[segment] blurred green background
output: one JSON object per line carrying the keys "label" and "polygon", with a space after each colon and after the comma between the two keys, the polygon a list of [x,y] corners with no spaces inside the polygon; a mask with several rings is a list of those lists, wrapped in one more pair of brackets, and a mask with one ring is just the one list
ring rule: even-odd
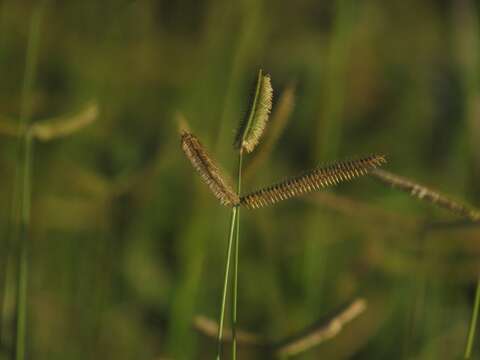
{"label": "blurred green background", "polygon": [[[100,112],[97,122],[68,137],[34,145],[28,296],[27,356],[32,359],[213,359],[216,342],[192,328],[192,318],[199,313],[218,320],[230,210],[220,206],[185,159],[180,147],[175,114],[183,113],[195,133],[228,173],[234,174],[236,156],[232,146],[235,129],[249,108],[249,91],[260,67],[271,75],[276,99],[289,84],[295,85],[295,107],[285,130],[267,161],[243,184],[247,191],[330,161],[378,152],[389,155],[387,169],[415,179],[473,204],[480,204],[480,114],[479,3],[471,0],[326,1],[302,0],[291,2],[264,0],[92,1],[30,1],[4,0],[0,2],[0,116],[16,120],[20,116],[28,43],[36,45],[32,53],[33,82],[24,93],[33,121],[80,111],[88,101],[97,101]],[[476,227],[423,230],[417,222],[455,220],[455,216],[420,203],[367,177],[328,191],[256,211],[243,211],[241,221],[239,317],[240,327],[277,340],[292,335],[358,295],[368,300],[368,310],[333,339],[295,358],[302,359],[454,359],[463,354],[473,299],[474,284],[479,272],[480,232]],[[14,309],[14,267],[7,262],[12,231],[18,140],[4,135],[0,142],[0,211],[2,323],[2,359],[7,359],[12,346]],[[260,359],[264,356],[253,347],[240,348],[240,359]]]}

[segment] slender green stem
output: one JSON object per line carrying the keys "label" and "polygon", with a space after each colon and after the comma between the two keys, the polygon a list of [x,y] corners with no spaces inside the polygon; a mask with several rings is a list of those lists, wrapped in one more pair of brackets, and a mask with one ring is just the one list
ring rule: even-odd
{"label": "slender green stem", "polygon": [[466,359],[470,359],[474,341],[475,333],[480,305],[480,276],[477,281],[476,293],[475,298],[474,306],[471,320],[468,335],[464,358]]}
{"label": "slender green stem", "polygon": [[[12,228],[11,224],[7,224],[7,233],[4,240],[3,238],[0,245],[4,250],[0,256],[0,349],[4,348],[4,344],[3,329],[5,314],[4,306],[8,289],[8,279],[7,274],[9,261],[11,257],[11,249],[10,232]],[[4,51],[7,47],[7,43],[5,40],[6,36],[5,36],[7,28],[6,24],[7,16],[6,16],[8,7],[7,5],[8,1],[3,1],[0,5],[0,61],[3,61],[4,55]],[[14,199],[16,192],[14,188],[13,195]],[[13,205],[11,209],[13,214],[14,207]]]}
{"label": "slender green stem", "polygon": [[17,305],[16,328],[16,337],[15,356],[16,360],[25,360],[26,339],[27,303],[28,266],[29,240],[28,235],[30,220],[31,184],[32,147],[32,138],[28,132],[25,136],[24,162],[21,207],[21,216],[19,244],[18,265]]}
{"label": "slender green stem", "polygon": [[21,94],[20,119],[20,125],[24,132],[19,144],[18,151],[19,164],[22,164],[21,178],[20,215],[20,228],[18,241],[17,286],[16,323],[15,346],[15,360],[25,360],[26,344],[27,301],[28,259],[29,237],[31,189],[32,140],[32,138],[28,130],[28,125],[31,115],[31,93],[35,76],[35,71],[39,45],[40,29],[44,7],[46,1],[42,1],[34,10],[30,26],[27,50],[24,76]]}
{"label": "slender green stem", "polygon": [[232,251],[232,247],[234,236],[234,229],[236,221],[236,217],[238,209],[238,207],[233,207],[232,212],[230,225],[229,238],[227,250],[227,257],[226,261],[224,283],[223,288],[221,309],[218,333],[218,341],[217,354],[216,359],[220,360],[221,356],[223,336],[223,332],[225,309],[226,301],[228,285],[228,281],[230,272],[230,266]]}
{"label": "slender green stem", "polygon": [[[238,274],[239,252],[239,240],[240,218],[240,211],[239,207],[237,211],[236,226],[236,230],[234,252],[234,267],[233,281],[232,304],[232,359],[236,360],[237,336],[236,332],[237,324],[237,304],[238,282]],[[237,188],[237,192],[238,196],[241,196],[241,183],[242,171],[243,153],[244,152],[240,151],[239,156],[238,167]]]}

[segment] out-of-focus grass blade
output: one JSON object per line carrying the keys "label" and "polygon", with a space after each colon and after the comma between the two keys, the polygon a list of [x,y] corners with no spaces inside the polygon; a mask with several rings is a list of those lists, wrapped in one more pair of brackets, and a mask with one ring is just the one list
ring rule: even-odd
{"label": "out-of-focus grass blade", "polygon": [[32,125],[30,129],[34,137],[42,141],[48,141],[54,139],[68,136],[77,131],[87,126],[93,122],[98,118],[99,112],[98,104],[95,102],[91,102],[84,107],[80,112],[70,116],[65,116],[37,122]]}

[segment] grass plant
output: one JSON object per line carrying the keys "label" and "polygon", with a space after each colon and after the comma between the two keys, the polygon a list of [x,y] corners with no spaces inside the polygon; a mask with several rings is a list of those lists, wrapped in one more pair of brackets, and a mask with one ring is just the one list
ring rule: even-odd
{"label": "grass plant", "polygon": [[252,193],[242,196],[242,178],[243,154],[252,152],[259,143],[267,125],[272,106],[273,90],[271,84],[270,75],[264,75],[260,69],[258,76],[253,100],[248,117],[240,125],[236,135],[234,144],[239,152],[237,174],[237,193],[233,192],[215,162],[195,136],[186,130],[181,130],[181,145],[185,154],[203,181],[222,205],[232,207],[225,268],[217,341],[217,360],[221,360],[227,293],[232,259],[233,255],[232,305],[232,359],[236,359],[237,351],[237,310],[240,224],[240,206],[252,209],[274,204],[280,201],[311,192],[365,175],[385,163],[385,157],[381,155],[373,155],[365,158],[343,162],[338,162],[324,168],[316,169],[274,185],[260,189]]}

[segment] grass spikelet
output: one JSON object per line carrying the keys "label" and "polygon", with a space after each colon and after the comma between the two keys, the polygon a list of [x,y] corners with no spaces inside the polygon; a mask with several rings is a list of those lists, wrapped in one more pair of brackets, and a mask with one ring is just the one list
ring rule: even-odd
{"label": "grass spikelet", "polygon": [[218,167],[207,153],[197,137],[186,131],[182,131],[181,136],[181,145],[183,150],[195,169],[201,177],[203,181],[207,184],[214,195],[224,206],[235,206],[239,203],[239,199],[237,195],[227,183],[224,179]]}
{"label": "grass spikelet", "polygon": [[384,170],[377,169],[371,174],[382,182],[394,188],[408,193],[413,197],[419,200],[427,202],[450,211],[451,212],[468,219],[472,221],[480,221],[480,211],[469,206],[460,203],[438,192],[404,177],[402,177]]}
{"label": "grass spikelet", "polygon": [[255,153],[252,159],[246,167],[244,177],[248,178],[257,172],[256,171],[266,160],[272,151],[279,138],[283,133],[294,108],[295,94],[295,86],[290,83],[281,94],[274,110],[271,115],[269,132],[266,135],[264,140]]}
{"label": "grass spikelet", "polygon": [[242,152],[245,151],[248,153],[252,152],[258,143],[265,129],[269,116],[272,107],[273,89],[271,85],[271,80],[269,75],[264,75],[261,69],[259,71],[258,78],[253,102],[248,117],[240,125],[235,138],[235,147]]}
{"label": "grass spikelet", "polygon": [[326,167],[312,170],[296,177],[291,178],[277,184],[256,191],[241,197],[240,202],[241,205],[251,209],[265,207],[287,199],[314,191],[362,176],[386,162],[384,155],[372,155],[361,159],[334,163]]}

